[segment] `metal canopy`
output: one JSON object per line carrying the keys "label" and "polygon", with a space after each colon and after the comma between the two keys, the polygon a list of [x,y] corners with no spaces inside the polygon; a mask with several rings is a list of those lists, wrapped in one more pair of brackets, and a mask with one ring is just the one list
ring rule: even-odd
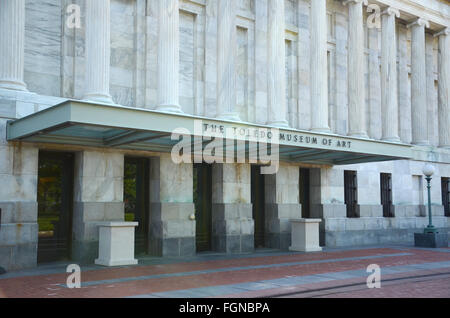
{"label": "metal canopy", "polygon": [[[245,134],[262,131],[272,131],[279,139],[279,147],[280,159],[284,161],[318,164],[339,165],[405,159],[412,159],[412,146],[400,143],[395,143],[364,139],[321,133],[291,129],[274,130],[273,127],[240,122],[224,121],[182,114],[175,114],[113,105],[97,104],[82,101],[68,100],[68,101],[20,119],[8,122],[7,131],[7,140],[12,141],[21,141],[35,143],[48,143],[161,152],[170,152],[173,146],[180,141],[171,139],[172,132],[178,128],[182,128],[194,134],[195,122],[207,132],[208,127],[220,130],[230,129],[236,133],[236,140],[245,140]],[[254,151],[253,147],[247,142],[244,147],[246,152]],[[242,144],[236,143],[235,149],[244,150]],[[203,148],[207,145],[208,141],[199,141]]]}

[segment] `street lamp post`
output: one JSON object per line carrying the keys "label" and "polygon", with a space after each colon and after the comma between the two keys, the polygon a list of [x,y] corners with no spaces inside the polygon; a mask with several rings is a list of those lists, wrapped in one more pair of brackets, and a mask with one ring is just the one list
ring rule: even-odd
{"label": "street lamp post", "polygon": [[426,164],[423,169],[423,173],[426,177],[427,184],[428,200],[428,210],[429,222],[428,226],[424,229],[424,233],[436,233],[437,229],[433,226],[432,221],[431,197],[431,186],[432,174],[433,176],[435,170],[433,166],[430,164]]}

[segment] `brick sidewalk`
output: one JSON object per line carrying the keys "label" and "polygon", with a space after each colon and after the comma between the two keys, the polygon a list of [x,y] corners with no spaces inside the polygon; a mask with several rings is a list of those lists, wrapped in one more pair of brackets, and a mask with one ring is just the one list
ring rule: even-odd
{"label": "brick sidewalk", "polygon": [[[39,267],[34,270],[7,274],[0,276],[0,297],[37,297],[41,298],[78,297],[184,297],[266,297],[289,292],[294,294],[289,297],[419,297],[423,295],[431,297],[450,297],[449,277],[441,276],[433,280],[433,276],[424,281],[405,281],[394,284],[388,283],[377,290],[369,290],[361,286],[369,274],[365,272],[369,264],[378,264],[382,270],[382,279],[427,275],[444,275],[450,272],[450,249],[429,250],[421,249],[388,247],[390,248],[348,249],[307,254],[299,253],[271,253],[234,256],[229,257],[213,255],[195,257],[188,261],[167,261],[160,259],[153,264],[151,260],[142,260],[138,266],[111,268],[93,266],[82,268],[82,289],[70,289],[65,286],[68,275],[63,267]],[[350,287],[331,292],[325,295],[311,293],[311,291],[355,283],[359,283],[359,287]],[[414,291],[423,291],[422,295]]]}

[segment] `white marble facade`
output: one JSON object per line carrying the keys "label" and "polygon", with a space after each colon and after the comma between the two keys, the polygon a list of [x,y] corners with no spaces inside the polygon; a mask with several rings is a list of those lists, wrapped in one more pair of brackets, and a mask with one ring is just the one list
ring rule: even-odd
{"label": "white marble facade", "polygon": [[[30,223],[30,231],[36,231],[36,215],[23,216],[25,221],[15,218],[13,209],[5,208],[8,203],[32,204],[36,202],[37,148],[32,145],[22,146],[5,142],[6,120],[24,117],[70,98],[109,102],[125,106],[239,120],[264,125],[288,126],[294,129],[309,130],[415,144],[415,160],[384,163],[370,163],[346,167],[314,167],[315,186],[320,186],[315,203],[323,206],[321,229],[332,232],[408,229],[420,228],[426,222],[421,209],[407,207],[424,205],[424,181],[419,178],[424,162],[431,161],[438,168],[433,183],[432,203],[435,209],[437,227],[450,227],[450,218],[444,216],[441,196],[440,177],[450,177],[450,34],[450,6],[447,1],[431,0],[361,1],[319,0],[99,0],[94,7],[84,0],[14,0],[15,6],[8,5],[12,0],[1,0],[0,8],[0,182],[14,185],[0,188],[0,205],[5,206],[2,224]],[[359,219],[347,219],[340,208],[327,209],[327,205],[341,206],[343,202],[343,170],[358,170],[359,204],[368,207]],[[392,173],[394,205],[399,206],[394,219],[386,219],[379,214],[380,192],[380,172]],[[81,19],[79,28],[66,24],[72,13],[66,10],[72,3],[80,8]],[[329,237],[329,246],[353,244],[359,235],[355,234],[355,240],[334,236]],[[0,231],[0,257],[2,246],[20,244]],[[381,4],[379,23],[369,10],[374,3]],[[117,154],[111,149],[100,162],[117,161]],[[112,201],[117,203],[121,190],[118,185]],[[84,152],[79,158],[86,160],[96,152]],[[109,192],[92,201],[108,201]],[[96,19],[95,15],[107,13],[110,19]],[[26,165],[19,159],[25,155],[28,159]],[[122,164],[115,162],[114,166],[124,169]]]}

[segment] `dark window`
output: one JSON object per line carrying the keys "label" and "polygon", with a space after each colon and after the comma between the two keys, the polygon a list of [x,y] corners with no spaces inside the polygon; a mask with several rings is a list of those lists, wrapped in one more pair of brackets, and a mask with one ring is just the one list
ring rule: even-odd
{"label": "dark window", "polygon": [[442,200],[442,204],[444,205],[445,216],[450,217],[450,178],[443,178],[445,177],[441,178]]}
{"label": "dark window", "polygon": [[356,171],[344,171],[344,186],[345,202],[347,209],[347,217],[351,218],[355,218],[359,217],[357,210],[357,201],[358,203],[357,194],[357,175]]}
{"label": "dark window", "polygon": [[309,218],[311,217],[310,208],[310,170],[308,169],[300,169],[300,173],[299,190],[300,194],[299,196],[302,212],[302,217],[305,218]]}
{"label": "dark window", "polygon": [[265,247],[265,192],[264,175],[261,174],[261,166],[251,166],[251,196],[252,208],[254,223],[254,244],[255,248],[260,248]]}
{"label": "dark window", "polygon": [[124,199],[125,221],[132,222],[138,222],[138,225],[135,230],[135,254],[148,254],[149,252],[148,240],[149,226],[149,209],[150,205],[149,200],[149,182],[150,178],[149,176],[150,170],[149,166],[150,162],[148,158],[137,158],[125,157],[124,176]]}
{"label": "dark window", "polygon": [[201,252],[212,251],[212,166],[207,164],[195,164],[194,167],[193,189],[194,191],[193,195],[195,208],[196,230],[196,251]]}
{"label": "dark window", "polygon": [[383,207],[383,216],[386,217],[394,217],[394,211],[392,201],[392,175],[388,173],[381,173],[380,177],[381,195],[381,203]]}

